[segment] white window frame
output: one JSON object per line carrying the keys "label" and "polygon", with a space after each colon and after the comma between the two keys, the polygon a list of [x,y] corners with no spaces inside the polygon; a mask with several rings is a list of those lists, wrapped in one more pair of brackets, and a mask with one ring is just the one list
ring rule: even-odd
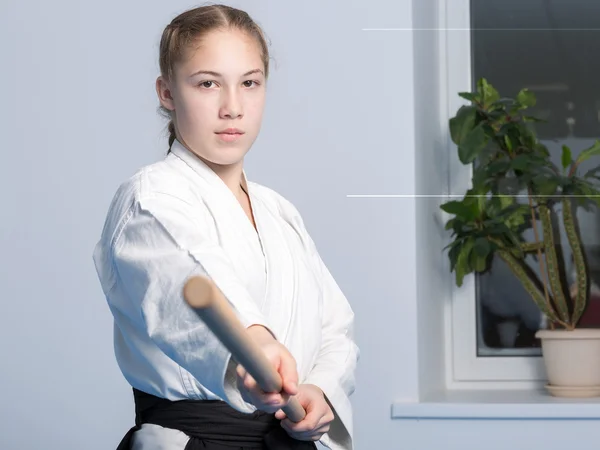
{"label": "white window frame", "polygon": [[[491,387],[527,387],[542,384],[546,377],[542,358],[538,356],[525,357],[495,356],[477,357],[477,349],[476,284],[474,275],[467,276],[462,287],[458,288],[454,282],[454,274],[452,274],[450,306],[446,310],[446,320],[447,356],[447,383],[454,388],[466,387],[475,388],[480,386],[487,389]],[[441,41],[445,46],[442,50],[442,93],[446,93],[447,119],[455,115],[459,107],[469,102],[457,96],[458,92],[470,92],[472,81],[470,0],[440,0],[440,9]],[[453,195],[461,195],[470,187],[471,169],[462,165],[458,159],[456,147],[449,140],[448,192]]]}

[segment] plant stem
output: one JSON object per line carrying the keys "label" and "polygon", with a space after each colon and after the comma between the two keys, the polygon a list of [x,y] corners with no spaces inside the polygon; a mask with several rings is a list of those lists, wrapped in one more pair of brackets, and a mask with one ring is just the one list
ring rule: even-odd
{"label": "plant stem", "polygon": [[580,319],[586,307],[588,298],[588,279],[587,268],[581,242],[576,223],[576,218],[572,206],[572,201],[568,198],[562,199],[563,211],[563,220],[567,237],[571,246],[574,262],[576,269],[576,277],[577,293],[574,302],[572,322],[575,326]]}
{"label": "plant stem", "polygon": [[547,304],[539,289],[528,274],[528,272],[533,272],[529,266],[522,259],[518,259],[511,255],[508,250],[501,249],[497,252],[500,257],[507,265],[513,273],[521,282],[523,286],[530,295],[532,299],[541,311],[544,312],[551,322],[559,323],[568,329],[572,328],[569,324],[562,321],[556,314],[553,308],[545,308]]}
{"label": "plant stem", "polygon": [[[540,275],[543,277],[542,282],[544,291],[544,295],[547,306],[549,310],[553,310],[550,300],[547,286],[548,282],[546,271],[544,265],[542,258],[542,252],[540,248],[538,248],[537,252],[540,269]],[[539,234],[537,228],[537,222],[535,216],[535,212],[533,204],[531,188],[529,186],[528,191],[528,198],[532,219],[532,223],[535,241],[536,243],[540,243]],[[552,321],[550,323],[551,329],[554,329],[554,325]]]}
{"label": "plant stem", "polygon": [[574,175],[579,165],[579,163],[578,162],[574,162],[571,167],[569,171],[567,176],[570,178]]}
{"label": "plant stem", "polygon": [[554,303],[558,314],[564,322],[570,322],[569,311],[561,280],[557,252],[557,247],[554,240],[551,209],[543,202],[538,205],[543,231],[543,240],[545,248],[545,261],[547,270],[546,273],[548,275],[553,294]]}
{"label": "plant stem", "polygon": [[523,243],[522,242],[521,247],[524,253],[533,253],[544,250],[543,249],[543,243],[538,242],[535,242],[531,243]]}

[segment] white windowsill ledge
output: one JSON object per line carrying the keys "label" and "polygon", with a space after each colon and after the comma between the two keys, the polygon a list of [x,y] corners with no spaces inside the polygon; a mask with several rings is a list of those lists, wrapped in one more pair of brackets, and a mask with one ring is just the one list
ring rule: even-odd
{"label": "white windowsill ledge", "polygon": [[543,390],[458,390],[448,391],[432,396],[426,400],[414,403],[396,402],[392,404],[392,419],[443,420],[600,420],[600,397],[585,399],[570,399],[553,397]]}

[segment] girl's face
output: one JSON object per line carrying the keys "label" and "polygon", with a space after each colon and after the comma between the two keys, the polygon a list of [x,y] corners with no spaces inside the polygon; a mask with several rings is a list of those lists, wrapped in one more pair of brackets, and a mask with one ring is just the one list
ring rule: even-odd
{"label": "girl's face", "polygon": [[184,145],[203,159],[218,165],[230,165],[240,163],[257,137],[261,126],[266,94],[264,68],[258,43],[252,38],[237,30],[213,31],[205,36],[199,44],[189,49],[186,59],[175,70],[174,79],[167,83],[161,76],[157,81],[157,92],[162,105],[173,112],[173,117],[178,134]]}

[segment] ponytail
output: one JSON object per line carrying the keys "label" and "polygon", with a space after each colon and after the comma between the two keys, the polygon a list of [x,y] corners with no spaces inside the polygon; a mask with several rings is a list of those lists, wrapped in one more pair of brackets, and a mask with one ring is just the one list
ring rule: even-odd
{"label": "ponytail", "polygon": [[168,142],[169,146],[169,149],[167,153],[168,155],[171,151],[171,149],[172,145],[176,138],[176,135],[175,128],[173,120],[170,120],[169,125],[168,123],[169,138]]}

